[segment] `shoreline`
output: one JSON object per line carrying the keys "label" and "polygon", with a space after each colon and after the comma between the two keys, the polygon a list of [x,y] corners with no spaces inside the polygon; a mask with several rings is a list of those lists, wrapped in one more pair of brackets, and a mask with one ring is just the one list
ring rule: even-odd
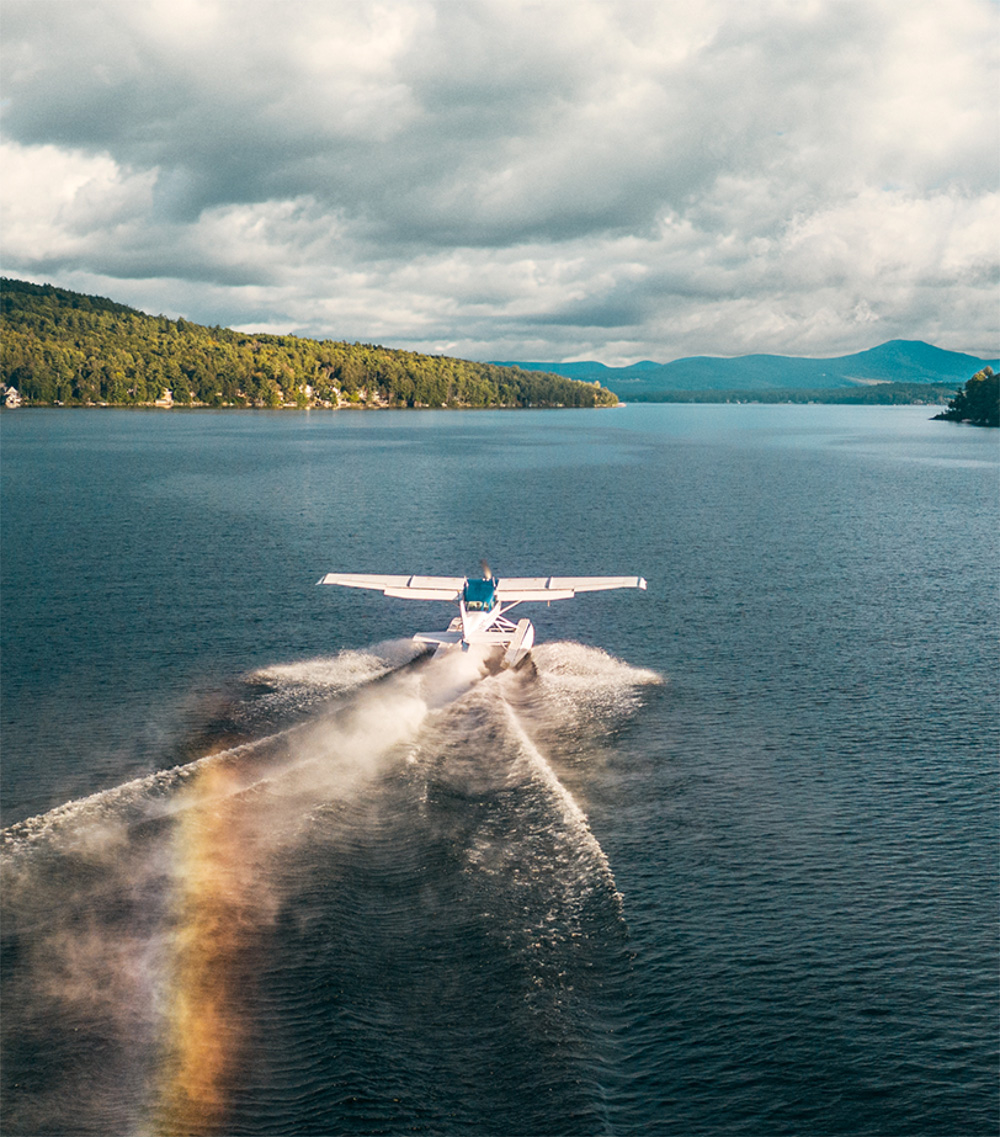
{"label": "shoreline", "polygon": [[276,406],[233,404],[214,405],[202,403],[165,405],[160,403],[125,404],[95,403],[68,404],[56,403],[37,403],[8,406],[0,402],[0,412],[46,410],[64,411],[99,410],[175,412],[210,411],[258,411],[274,412],[297,411],[335,412],[346,411],[354,413],[395,411],[416,412],[447,411],[452,412],[491,411],[568,410],[574,411],[613,410],[627,405],[621,402],[613,404],[589,406],[576,406],[561,404],[542,404],[525,406],[514,404],[481,405],[403,406],[389,404],[371,405],[344,404],[339,406],[317,404],[302,406],[287,404]]}

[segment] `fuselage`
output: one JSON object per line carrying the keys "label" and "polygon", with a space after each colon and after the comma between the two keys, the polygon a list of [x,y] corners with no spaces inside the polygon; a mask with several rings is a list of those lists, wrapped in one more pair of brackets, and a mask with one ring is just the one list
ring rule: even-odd
{"label": "fuselage", "polygon": [[497,582],[495,578],[472,578],[466,580],[459,603],[463,636],[463,640],[467,643],[471,642],[470,636],[487,631],[495,622],[502,610],[496,595]]}

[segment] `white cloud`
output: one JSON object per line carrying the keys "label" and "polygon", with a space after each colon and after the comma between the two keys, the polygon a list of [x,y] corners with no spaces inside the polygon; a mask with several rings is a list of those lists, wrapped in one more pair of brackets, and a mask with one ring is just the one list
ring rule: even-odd
{"label": "white cloud", "polygon": [[849,351],[891,336],[926,338],[954,348],[987,344],[996,337],[996,113],[986,92],[995,73],[996,8],[985,0],[911,0],[766,0],[756,3],[608,0],[395,0],[391,3],[159,2],[8,0],[5,9],[4,271],[64,283],[94,280],[103,294],[196,319],[428,348],[447,343],[476,358],[665,358],[698,352]]}
{"label": "white cloud", "polygon": [[91,234],[111,229],[128,220],[144,216],[148,212],[156,170],[135,173],[122,169],[107,152],[94,154],[47,144],[25,147],[12,141],[0,143],[0,160],[4,173],[0,180],[5,258],[10,262],[66,256],[87,245]]}

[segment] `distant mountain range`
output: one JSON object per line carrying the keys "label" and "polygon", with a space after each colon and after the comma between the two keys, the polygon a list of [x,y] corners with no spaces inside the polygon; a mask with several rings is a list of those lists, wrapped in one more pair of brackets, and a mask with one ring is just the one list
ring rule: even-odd
{"label": "distant mountain range", "polygon": [[610,367],[595,361],[564,363],[511,361],[497,362],[500,366],[517,366],[523,370],[553,372],[569,378],[591,382],[598,381],[621,398],[655,398],[656,394],[693,391],[759,392],[768,391],[819,391],[888,383],[961,385],[987,364],[1000,371],[1000,360],[989,360],[962,353],[944,350],[921,341],[893,340],[866,351],[829,359],[758,354],[729,358],[700,356],[680,359],[664,364],[646,360],[626,367]]}

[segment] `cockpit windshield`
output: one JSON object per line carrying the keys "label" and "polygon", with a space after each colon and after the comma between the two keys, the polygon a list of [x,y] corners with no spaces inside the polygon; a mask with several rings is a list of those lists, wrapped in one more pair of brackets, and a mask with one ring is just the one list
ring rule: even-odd
{"label": "cockpit windshield", "polygon": [[495,591],[496,587],[496,579],[467,579],[464,590],[464,598],[465,606],[468,611],[489,611],[496,605]]}

